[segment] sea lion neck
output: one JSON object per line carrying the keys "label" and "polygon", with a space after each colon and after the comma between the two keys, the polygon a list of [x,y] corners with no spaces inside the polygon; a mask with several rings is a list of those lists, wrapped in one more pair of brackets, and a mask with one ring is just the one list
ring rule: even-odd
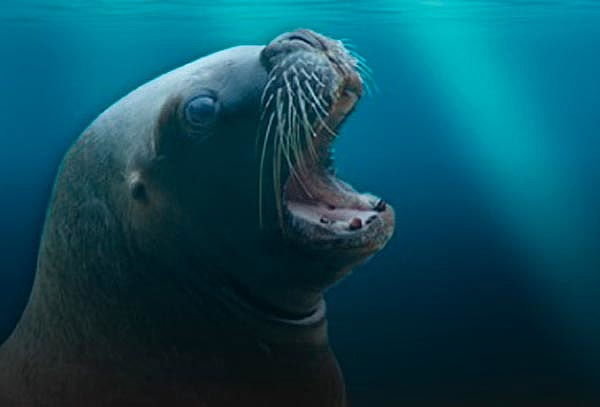
{"label": "sea lion neck", "polygon": [[[321,295],[311,296],[311,300],[304,305],[305,312],[297,314],[291,313],[270,303],[264,302],[280,299],[280,296],[273,296],[267,299],[257,297],[239,284],[230,279],[227,283],[219,285],[218,292],[219,300],[235,318],[238,318],[246,324],[250,324],[255,335],[265,341],[282,344],[289,343],[320,347],[328,345],[326,313],[326,302]],[[312,304],[316,297],[316,303]]]}
{"label": "sea lion neck", "polygon": [[[218,297],[197,297],[195,304],[182,298],[192,298],[185,293],[181,293],[179,303],[172,301],[169,313],[164,310],[169,304],[161,301],[152,306],[133,304],[116,304],[114,299],[107,299],[106,308],[98,310],[103,314],[91,315],[89,306],[74,298],[70,299],[51,291],[29,304],[7,347],[17,349],[16,353],[38,358],[46,363],[59,359],[61,363],[76,364],[92,361],[99,364],[126,363],[133,368],[137,364],[145,365],[147,360],[177,369],[181,365],[189,364],[206,359],[206,353],[214,353],[229,372],[231,363],[238,363],[229,358],[255,357],[276,348],[287,355],[297,355],[312,351],[322,352],[329,348],[324,302],[313,316],[300,320],[286,320],[265,314],[234,296],[228,297],[223,289]],[[53,326],[52,332],[40,329],[47,326]],[[47,307],[52,307],[53,313],[47,313]],[[196,309],[200,303],[203,311]],[[148,295],[146,302],[154,296]]]}

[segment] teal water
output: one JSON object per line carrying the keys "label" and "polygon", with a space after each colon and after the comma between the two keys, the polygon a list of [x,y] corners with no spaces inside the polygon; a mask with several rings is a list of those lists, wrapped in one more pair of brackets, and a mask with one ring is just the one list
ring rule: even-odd
{"label": "teal water", "polygon": [[370,190],[392,202],[397,212],[397,233],[385,251],[329,292],[330,332],[354,405],[456,405],[475,400],[482,405],[572,406],[600,404],[600,247],[600,1],[403,1],[395,0],[329,1],[32,1],[4,0],[0,5],[0,190],[0,238],[3,262],[0,268],[0,338],[9,334],[28,296],[43,216],[52,181],[62,154],[88,123],[123,94],[163,72],[211,52],[238,44],[264,44],[281,32],[300,27],[312,28],[334,38],[347,38],[371,66],[379,91],[363,99],[337,142],[337,161],[341,175],[359,189]]}

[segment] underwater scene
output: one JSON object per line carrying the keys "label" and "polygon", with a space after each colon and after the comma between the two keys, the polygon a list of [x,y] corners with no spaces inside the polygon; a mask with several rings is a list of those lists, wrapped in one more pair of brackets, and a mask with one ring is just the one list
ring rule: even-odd
{"label": "underwater scene", "polygon": [[[45,216],[60,163],[70,146],[98,115],[129,92],[160,75],[213,52],[240,45],[267,45],[281,34],[305,27],[344,44],[359,63],[363,94],[333,144],[337,175],[356,189],[384,199],[395,211],[395,230],[385,248],[326,290],[328,338],[344,378],[348,406],[510,406],[555,407],[600,406],[600,2],[593,0],[456,0],[238,1],[84,0],[2,0],[0,7],[0,248],[0,343],[8,338],[19,320],[32,290]],[[217,186],[206,199],[229,206],[236,196],[220,198]],[[218,151],[225,157],[240,149],[233,143]],[[214,173],[223,170],[215,157]]]}

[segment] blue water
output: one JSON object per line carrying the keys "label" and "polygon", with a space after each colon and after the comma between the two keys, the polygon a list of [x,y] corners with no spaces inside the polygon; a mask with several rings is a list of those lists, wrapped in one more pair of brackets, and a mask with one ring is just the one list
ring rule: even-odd
{"label": "blue water", "polygon": [[396,234],[386,250],[328,293],[331,338],[346,377],[350,398],[356,406],[454,406],[476,401],[485,406],[600,406],[600,239],[600,1],[414,1],[374,0],[352,1],[121,1],[2,1],[0,7],[0,245],[0,340],[10,332],[24,306],[31,284],[45,207],[60,158],[81,130],[104,109],[128,91],[163,72],[211,52],[237,44],[264,44],[281,32],[300,27],[311,28],[332,37],[349,39],[370,64],[380,91],[362,100],[337,143],[337,161],[342,177],[391,201],[397,212]]}

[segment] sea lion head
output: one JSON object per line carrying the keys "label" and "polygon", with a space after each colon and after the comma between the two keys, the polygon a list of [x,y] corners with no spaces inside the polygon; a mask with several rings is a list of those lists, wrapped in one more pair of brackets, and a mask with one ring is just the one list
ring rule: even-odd
{"label": "sea lion head", "polygon": [[207,273],[218,280],[236,300],[282,319],[302,319],[318,311],[323,290],[383,247],[391,236],[394,222],[392,208],[382,200],[370,194],[361,194],[335,176],[331,148],[341,124],[354,108],[362,92],[362,79],[357,68],[358,61],[340,43],[306,29],[280,35],[265,47],[238,47],[210,56],[157,85],[168,90],[162,97],[151,131],[140,136],[148,138],[132,155],[126,169],[129,223],[128,233],[141,257],[149,257],[178,271],[178,278],[203,284]]}
{"label": "sea lion head", "polygon": [[204,57],[146,83],[107,109],[87,128],[64,157],[55,185],[44,228],[33,290],[21,321],[0,352],[0,399],[10,389],[18,400],[71,400],[82,401],[127,400],[178,400],[182,388],[196,401],[199,394],[225,401],[214,405],[232,405],[233,396],[253,405],[343,405],[343,386],[337,365],[328,347],[323,291],[385,245],[393,232],[393,208],[371,194],[361,194],[335,176],[330,148],[340,127],[361,96],[362,82],[358,61],[340,43],[304,29],[278,36],[269,45],[236,47]]}
{"label": "sea lion head", "polygon": [[[86,130],[63,159],[45,224],[33,292],[22,322],[53,327],[52,337],[78,341],[83,346],[104,341],[130,347],[154,341],[157,349],[173,341],[196,343],[198,339],[190,326],[205,326],[205,314],[221,307],[256,326],[299,327],[324,326],[323,291],[384,246],[393,232],[394,218],[392,207],[373,195],[358,193],[334,174],[331,146],[345,118],[351,113],[361,94],[363,85],[358,62],[341,43],[304,29],[277,36],[268,46],[243,46],[224,50],[192,62],[146,83],[107,109]],[[211,318],[223,324],[227,318]]]}

